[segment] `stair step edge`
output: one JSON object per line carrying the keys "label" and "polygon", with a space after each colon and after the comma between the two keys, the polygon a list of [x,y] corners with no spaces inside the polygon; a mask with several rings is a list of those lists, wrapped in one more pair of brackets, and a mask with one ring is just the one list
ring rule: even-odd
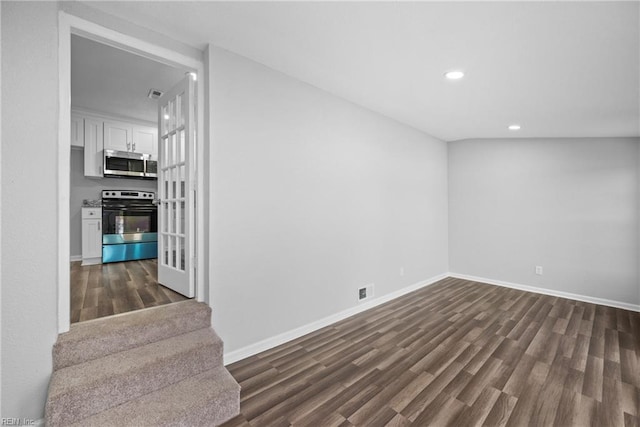
{"label": "stair step edge", "polygon": [[110,409],[75,422],[69,426],[80,427],[100,427],[108,425],[127,426],[203,425],[218,425],[238,415],[240,410],[240,386],[225,368],[221,366],[188,378],[164,388],[132,400]]}
{"label": "stair step edge", "polygon": [[186,301],[141,311],[72,325],[71,330],[59,336],[53,350],[54,370],[59,369],[150,343],[155,342],[194,330],[209,327],[211,322],[211,310],[206,304],[193,301]]}
{"label": "stair step edge", "polygon": [[100,358],[63,368],[53,373],[51,383],[55,385],[57,381],[61,379],[68,382],[67,388],[73,388],[100,381],[115,375],[126,375],[130,372],[152,363],[174,357],[180,357],[180,355],[203,346],[212,347],[222,346],[222,341],[212,328],[197,330],[108,355]]}
{"label": "stair step edge", "polygon": [[122,352],[116,353],[97,359],[55,371],[51,378],[47,403],[47,418],[55,425],[57,421],[67,421],[70,416],[88,416],[120,404],[127,400],[146,394],[207,370],[222,366],[222,342],[212,328],[192,332]]}

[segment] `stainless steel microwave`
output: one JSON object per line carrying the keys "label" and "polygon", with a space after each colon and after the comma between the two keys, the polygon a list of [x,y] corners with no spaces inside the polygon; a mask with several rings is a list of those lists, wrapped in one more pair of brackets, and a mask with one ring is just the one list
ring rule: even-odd
{"label": "stainless steel microwave", "polygon": [[104,177],[124,177],[144,179],[157,179],[157,161],[151,159],[151,155],[138,153],[104,149]]}

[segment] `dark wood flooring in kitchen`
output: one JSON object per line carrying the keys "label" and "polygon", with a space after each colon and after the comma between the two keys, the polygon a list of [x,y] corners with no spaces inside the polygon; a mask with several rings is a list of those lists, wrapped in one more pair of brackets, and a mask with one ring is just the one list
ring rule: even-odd
{"label": "dark wood flooring in kitchen", "polygon": [[241,385],[241,414],[223,426],[400,426],[412,424],[419,426],[523,425],[538,426],[639,426],[640,406],[640,313],[456,279],[448,278],[430,286],[270,350],[230,365],[228,369]]}
{"label": "dark wood flooring in kitchen", "polygon": [[81,262],[71,262],[71,323],[88,320],[184,300],[187,298],[157,283],[157,260],[153,259],[85,266],[81,266]]}

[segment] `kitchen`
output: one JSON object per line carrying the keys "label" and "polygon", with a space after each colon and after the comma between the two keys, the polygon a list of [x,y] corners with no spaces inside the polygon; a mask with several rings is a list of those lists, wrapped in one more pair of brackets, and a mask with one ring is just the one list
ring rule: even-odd
{"label": "kitchen", "polygon": [[184,71],[73,34],[71,41],[70,246],[71,272],[71,323],[107,316],[182,300],[187,298],[157,282],[157,220],[158,98],[186,76]]}

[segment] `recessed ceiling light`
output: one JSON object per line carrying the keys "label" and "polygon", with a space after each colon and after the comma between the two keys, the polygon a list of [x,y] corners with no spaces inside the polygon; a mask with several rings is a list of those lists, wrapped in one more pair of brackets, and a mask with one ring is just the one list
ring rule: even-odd
{"label": "recessed ceiling light", "polygon": [[464,72],[458,70],[455,70],[447,72],[443,75],[448,79],[453,80],[457,80],[463,78],[464,76]]}
{"label": "recessed ceiling light", "polygon": [[513,124],[508,126],[508,129],[512,131],[517,131],[521,129],[521,126],[517,124]]}

